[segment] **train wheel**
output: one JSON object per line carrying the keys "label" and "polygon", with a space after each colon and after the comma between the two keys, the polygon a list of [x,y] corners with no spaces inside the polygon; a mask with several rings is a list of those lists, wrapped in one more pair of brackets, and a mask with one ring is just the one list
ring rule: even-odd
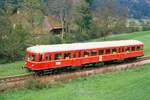
{"label": "train wheel", "polygon": [[41,76],[45,74],[44,73],[43,70],[38,70],[40,71],[35,71],[35,73],[37,76]]}
{"label": "train wheel", "polygon": [[47,69],[45,70],[44,71],[44,75],[47,75],[52,74],[53,70],[54,69]]}
{"label": "train wheel", "polygon": [[129,58],[125,59],[125,62],[132,62],[137,60],[137,57],[131,57],[133,58]]}

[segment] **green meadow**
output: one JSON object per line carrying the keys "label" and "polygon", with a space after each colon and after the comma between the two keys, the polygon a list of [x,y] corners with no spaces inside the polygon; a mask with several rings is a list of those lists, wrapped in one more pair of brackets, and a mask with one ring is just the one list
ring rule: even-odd
{"label": "green meadow", "polygon": [[13,90],[0,93],[0,100],[149,100],[150,98],[150,85],[149,87],[150,81],[150,65],[144,65],[142,66],[137,68],[125,70],[123,71],[118,71],[105,74],[95,75],[88,77],[84,78],[80,78],[78,79],[65,84],[56,85],[56,86],[47,87],[40,89],[33,89]]}
{"label": "green meadow", "polygon": [[8,76],[21,74],[25,74],[26,72],[26,70],[22,68],[22,67],[24,63],[23,61],[16,61],[18,62],[4,64],[0,64],[0,77]]}

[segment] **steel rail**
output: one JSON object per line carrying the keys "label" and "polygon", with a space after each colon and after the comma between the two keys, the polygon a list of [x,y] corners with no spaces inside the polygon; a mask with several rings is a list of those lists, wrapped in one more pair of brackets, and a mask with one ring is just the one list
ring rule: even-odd
{"label": "steel rail", "polygon": [[18,81],[23,80],[31,76],[33,74],[28,73],[30,74],[24,74],[11,76],[4,77],[0,77],[0,83],[9,82]]}

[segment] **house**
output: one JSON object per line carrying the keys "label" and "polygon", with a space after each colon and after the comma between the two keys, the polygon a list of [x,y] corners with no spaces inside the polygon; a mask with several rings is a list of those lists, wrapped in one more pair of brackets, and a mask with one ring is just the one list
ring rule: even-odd
{"label": "house", "polygon": [[56,35],[61,34],[63,28],[60,21],[55,18],[54,18],[50,16],[44,16],[44,29],[50,32],[51,33]]}

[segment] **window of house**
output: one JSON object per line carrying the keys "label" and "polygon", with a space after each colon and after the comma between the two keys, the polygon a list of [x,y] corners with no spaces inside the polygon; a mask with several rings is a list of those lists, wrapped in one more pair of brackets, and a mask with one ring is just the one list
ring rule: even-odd
{"label": "window of house", "polygon": [[103,55],[104,54],[104,50],[99,50],[99,55]]}
{"label": "window of house", "polygon": [[55,60],[59,60],[62,59],[62,54],[55,54]]}

